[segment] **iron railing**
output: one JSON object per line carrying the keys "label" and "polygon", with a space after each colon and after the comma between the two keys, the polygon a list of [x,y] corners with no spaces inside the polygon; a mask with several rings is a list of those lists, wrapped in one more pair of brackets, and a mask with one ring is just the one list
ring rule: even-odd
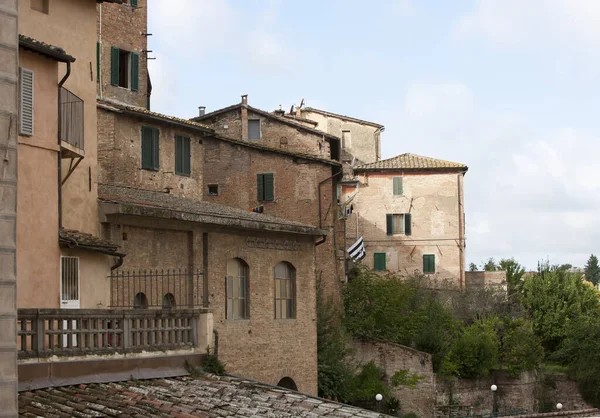
{"label": "iron railing", "polygon": [[124,311],[69,309],[18,309],[18,359],[45,358],[53,356],[74,356],[90,354],[109,354],[159,350],[163,351],[198,346],[198,327],[201,314],[206,311],[199,309],[158,310],[130,310]]}
{"label": "iron railing", "polygon": [[60,95],[61,117],[60,126],[61,140],[66,142],[82,150],[84,149],[84,101],[70,91],[61,86]]}
{"label": "iron railing", "polygon": [[183,307],[190,308],[202,306],[203,272],[199,270],[180,269],[123,271],[113,272],[110,277],[111,285],[111,308],[134,308],[141,309],[157,307],[165,309]]}

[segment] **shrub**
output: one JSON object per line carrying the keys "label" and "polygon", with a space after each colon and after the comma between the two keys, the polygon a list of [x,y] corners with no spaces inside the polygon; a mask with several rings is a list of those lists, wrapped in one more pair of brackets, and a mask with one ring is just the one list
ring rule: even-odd
{"label": "shrub", "polygon": [[469,326],[464,327],[461,333],[454,343],[449,353],[444,362],[444,372],[448,374],[453,374],[465,378],[470,378],[488,375],[492,369],[497,368],[499,355],[499,341],[495,330],[491,321],[479,321]]}

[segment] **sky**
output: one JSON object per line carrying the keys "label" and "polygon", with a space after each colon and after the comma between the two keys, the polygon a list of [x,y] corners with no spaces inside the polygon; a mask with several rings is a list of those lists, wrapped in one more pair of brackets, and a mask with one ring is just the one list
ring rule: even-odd
{"label": "sky", "polygon": [[600,253],[600,123],[600,0],[373,0],[368,2],[355,0],[149,0],[149,48],[156,59],[149,62],[153,86],[151,107],[156,111],[186,118],[197,116],[198,106],[206,106],[207,112],[240,102],[240,95],[248,93],[250,105],[266,110],[287,109],[305,99],[305,105],[380,123],[386,126],[382,139],[383,159],[407,152],[464,163],[469,167],[465,180],[467,263],[511,257],[533,270],[541,259],[583,267],[591,253]]}

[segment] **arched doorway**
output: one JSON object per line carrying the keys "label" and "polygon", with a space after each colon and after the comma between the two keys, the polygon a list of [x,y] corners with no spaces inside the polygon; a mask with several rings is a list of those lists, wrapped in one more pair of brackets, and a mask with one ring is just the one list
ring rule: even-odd
{"label": "arched doorway", "polygon": [[290,389],[296,391],[298,390],[297,386],[293,379],[289,377],[285,377],[281,379],[277,385],[278,386],[283,388]]}

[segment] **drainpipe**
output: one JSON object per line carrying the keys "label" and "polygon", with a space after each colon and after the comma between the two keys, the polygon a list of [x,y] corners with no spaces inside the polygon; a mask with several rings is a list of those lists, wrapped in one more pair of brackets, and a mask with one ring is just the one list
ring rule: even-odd
{"label": "drainpipe", "polygon": [[99,39],[98,41],[100,45],[99,46],[99,61],[98,65],[99,71],[97,75],[100,99],[104,98],[103,97],[102,76],[101,78],[102,68],[102,3],[100,3],[99,8]]}
{"label": "drainpipe", "polygon": [[58,222],[59,232],[62,228],[62,164],[61,141],[61,126],[62,118],[61,95],[61,89],[64,84],[69,77],[71,73],[71,63],[67,61],[66,63],[67,69],[65,76],[61,80],[58,85],[58,136],[57,140],[58,146],[58,164],[57,162],[58,168]]}

